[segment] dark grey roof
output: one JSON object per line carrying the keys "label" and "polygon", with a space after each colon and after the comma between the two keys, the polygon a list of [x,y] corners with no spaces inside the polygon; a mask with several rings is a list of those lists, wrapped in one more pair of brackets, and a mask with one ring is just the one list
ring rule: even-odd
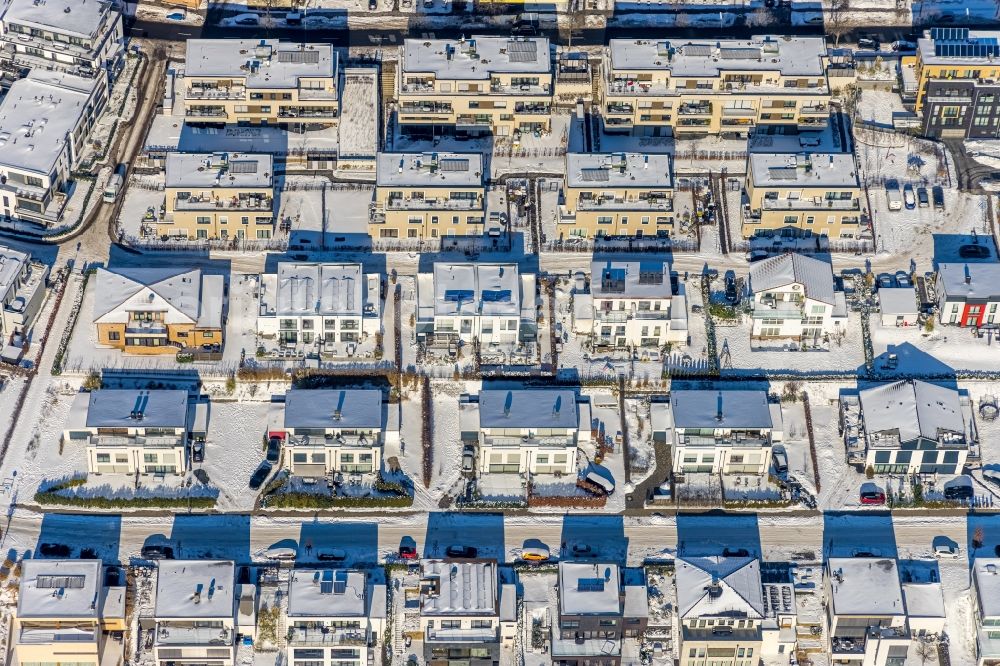
{"label": "dark grey roof", "polygon": [[382,392],[376,389],[295,389],[286,393],[284,423],[285,428],[371,428],[380,429],[382,425]]}

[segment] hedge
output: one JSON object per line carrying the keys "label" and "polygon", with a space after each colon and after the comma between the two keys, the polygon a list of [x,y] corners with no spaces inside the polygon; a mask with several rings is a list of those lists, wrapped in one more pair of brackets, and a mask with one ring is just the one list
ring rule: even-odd
{"label": "hedge", "polygon": [[400,508],[412,506],[413,499],[410,495],[398,496],[333,496],[310,493],[294,492],[278,493],[265,497],[262,503],[265,507],[275,509],[289,508],[316,509],[354,508]]}
{"label": "hedge", "polygon": [[77,495],[61,495],[58,490],[37,491],[33,500],[40,505],[51,505],[74,506],[92,509],[167,508],[197,508],[201,509],[214,508],[218,498],[205,496],[191,497],[142,497],[122,498],[92,497]]}

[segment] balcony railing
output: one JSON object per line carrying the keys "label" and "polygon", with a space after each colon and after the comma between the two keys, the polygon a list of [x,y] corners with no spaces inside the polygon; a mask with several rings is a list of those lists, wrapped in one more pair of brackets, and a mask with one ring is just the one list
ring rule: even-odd
{"label": "balcony railing", "polygon": [[415,199],[389,198],[386,202],[386,210],[482,210],[482,203],[481,199]]}
{"label": "balcony railing", "polygon": [[955,96],[941,95],[929,95],[924,99],[925,103],[961,104],[971,104],[973,100],[970,95]]}
{"label": "balcony railing", "polygon": [[807,105],[800,108],[800,112],[804,114],[810,115],[815,114],[826,114],[830,111],[827,106],[822,104],[817,105]]}
{"label": "balcony railing", "polygon": [[494,629],[465,629],[437,628],[435,629],[427,629],[425,637],[428,642],[467,642],[476,643],[495,642],[499,640],[498,630]]}
{"label": "balcony railing", "polygon": [[678,111],[682,115],[711,115],[712,109],[710,104],[681,104]]}
{"label": "balcony railing", "polygon": [[755,117],[757,113],[757,110],[753,108],[742,108],[724,107],[722,111],[723,116],[750,117]]}
{"label": "balcony railing", "polygon": [[227,116],[225,109],[205,108],[188,108],[185,113],[186,116],[193,117],[210,117],[223,118]]}
{"label": "balcony railing", "polygon": [[561,449],[574,447],[575,443],[572,437],[566,436],[538,437],[525,436],[521,437],[484,437],[483,441],[486,446],[497,448],[514,448],[527,447],[556,448]]}
{"label": "balcony railing", "polygon": [[157,627],[155,640],[157,645],[185,645],[208,646],[232,646],[234,634],[232,628],[224,627],[219,628],[207,627],[200,627],[159,623]]}
{"label": "balcony railing", "polygon": [[310,628],[290,627],[288,631],[287,641],[290,646],[366,646],[368,641],[365,632],[361,629]]}
{"label": "balcony railing", "polygon": [[649,212],[673,212],[672,199],[663,198],[645,199],[625,199],[597,198],[595,199],[580,199],[577,204],[578,210],[629,210]]}
{"label": "balcony railing", "polygon": [[89,446],[100,447],[116,447],[127,448],[131,447],[148,448],[178,448],[184,445],[184,439],[175,435],[155,436],[146,436],[138,435],[133,437],[120,435],[93,435],[88,439]]}
{"label": "balcony railing", "polygon": [[770,445],[770,437],[757,437],[740,435],[728,437],[719,437],[692,435],[686,435],[680,434],[678,438],[679,443],[684,446],[697,447],[739,447],[743,448],[758,447],[765,447]]}
{"label": "balcony railing", "polygon": [[550,107],[546,104],[526,104],[520,103],[515,106],[515,113],[530,115],[548,115],[550,112]]}
{"label": "balcony railing", "polygon": [[246,98],[246,87],[219,88],[205,87],[192,87],[187,89],[186,94],[186,98],[190,100],[242,100]]}
{"label": "balcony railing", "polygon": [[298,88],[298,100],[310,100],[314,101],[321,100],[327,100],[334,101],[338,99],[338,93],[336,89],[301,88]]}
{"label": "balcony railing", "polygon": [[400,107],[400,113],[405,114],[449,114],[453,112],[451,105],[437,104],[403,103]]}
{"label": "balcony railing", "polygon": [[822,199],[818,202],[812,198],[803,199],[763,199],[761,205],[763,210],[860,210],[860,199]]}
{"label": "balcony railing", "polygon": [[237,198],[232,197],[219,199],[189,197],[185,199],[175,198],[173,210],[216,210],[220,209],[228,210],[269,211],[273,210],[273,199],[267,197]]}

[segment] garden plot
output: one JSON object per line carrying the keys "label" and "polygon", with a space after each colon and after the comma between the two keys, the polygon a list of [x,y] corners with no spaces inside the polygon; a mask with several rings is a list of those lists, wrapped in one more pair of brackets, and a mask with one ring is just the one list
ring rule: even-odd
{"label": "garden plot", "polygon": [[346,186],[339,185],[327,190],[327,225],[323,247],[337,249],[366,248],[371,246],[372,240],[369,236],[370,207],[373,196],[373,188],[365,185],[351,184]]}
{"label": "garden plot", "polygon": [[553,570],[534,572],[523,570],[520,576],[522,603],[519,641],[523,657],[523,666],[548,666],[551,662],[549,647],[553,625],[558,625],[558,604],[557,573]]}
{"label": "garden plot", "polygon": [[[781,406],[784,438],[781,444],[786,453],[788,461],[788,472],[784,476],[788,479],[794,479],[801,484],[812,494],[816,494],[814,470],[810,450],[808,431],[805,416],[804,404],[799,400],[783,400]],[[808,392],[809,386],[794,386],[791,390],[796,391],[804,388]]]}
{"label": "garden plot", "polygon": [[245,511],[253,509],[256,493],[248,491],[247,484],[252,473],[264,458],[263,437],[266,429],[268,402],[233,402],[215,401],[210,404],[209,427],[206,443],[204,463],[194,463],[192,468],[204,470],[211,484],[219,488],[220,494],[217,509],[229,511]]}
{"label": "garden plot", "polygon": [[[877,314],[871,317],[871,334],[876,370],[887,375],[896,374],[937,376],[951,374],[956,371],[1000,372],[1000,338],[996,331],[982,331],[980,336],[971,328],[942,325],[934,317],[934,328],[928,332],[923,326],[903,327],[883,327],[877,320]],[[887,360],[891,354],[895,355],[894,368],[888,366]]]}
{"label": "garden plot", "polygon": [[674,659],[678,652],[678,629],[674,575],[674,567],[670,565],[650,565],[645,568],[647,579],[649,611],[649,624],[642,641],[643,651],[652,655],[651,663],[655,666],[666,666],[674,663]]}
{"label": "garden plot", "polygon": [[151,238],[155,236],[155,224],[165,204],[164,179],[163,174],[151,175],[132,174],[123,193],[123,200],[117,222],[117,229],[125,242],[132,243],[144,238]]}

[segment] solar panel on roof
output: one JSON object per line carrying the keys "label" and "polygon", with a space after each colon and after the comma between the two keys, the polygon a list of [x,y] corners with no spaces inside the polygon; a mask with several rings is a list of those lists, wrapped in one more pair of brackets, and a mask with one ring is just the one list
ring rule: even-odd
{"label": "solar panel on roof", "polygon": [[533,41],[528,41],[512,40],[507,42],[507,54],[511,62],[535,62],[537,59],[537,43]]}
{"label": "solar panel on roof", "polygon": [[723,59],[761,59],[761,54],[760,49],[752,48],[722,48],[720,51],[720,57]]}
{"label": "solar panel on roof", "polygon": [[36,587],[39,589],[80,589],[84,587],[86,575],[39,575],[36,579]]}
{"label": "solar panel on roof", "polygon": [[507,302],[511,301],[511,290],[482,290],[482,301],[486,303]]}
{"label": "solar panel on roof", "polygon": [[604,168],[583,168],[581,171],[581,180],[588,182],[606,182],[610,180],[609,170]]}
{"label": "solar panel on roof", "polygon": [[770,178],[781,180],[790,179],[797,179],[797,169],[792,167],[772,167],[768,169]]}
{"label": "solar panel on roof", "polygon": [[712,48],[710,45],[698,44],[688,44],[683,47],[683,54],[687,56],[710,56],[712,53]]}
{"label": "solar panel on roof", "polygon": [[455,302],[457,303],[466,301],[470,301],[474,298],[474,294],[473,290],[446,290],[444,297],[445,302]]}
{"label": "solar panel on roof", "polygon": [[440,161],[440,167],[441,171],[450,172],[465,172],[469,171],[470,165],[470,160],[457,158],[447,158]]}
{"label": "solar panel on roof", "polygon": [[969,28],[942,27],[930,29],[930,35],[932,40],[966,40],[969,36]]}
{"label": "solar panel on roof", "polygon": [[578,580],[578,590],[582,592],[604,592],[605,583],[604,579],[600,578],[582,578]]}
{"label": "solar panel on roof", "polygon": [[229,162],[229,171],[233,174],[252,174],[256,173],[258,164],[256,161],[248,160],[238,160]]}
{"label": "solar panel on roof", "polygon": [[277,52],[278,62],[283,63],[306,64],[315,64],[319,62],[319,52],[315,50],[282,50]]}

